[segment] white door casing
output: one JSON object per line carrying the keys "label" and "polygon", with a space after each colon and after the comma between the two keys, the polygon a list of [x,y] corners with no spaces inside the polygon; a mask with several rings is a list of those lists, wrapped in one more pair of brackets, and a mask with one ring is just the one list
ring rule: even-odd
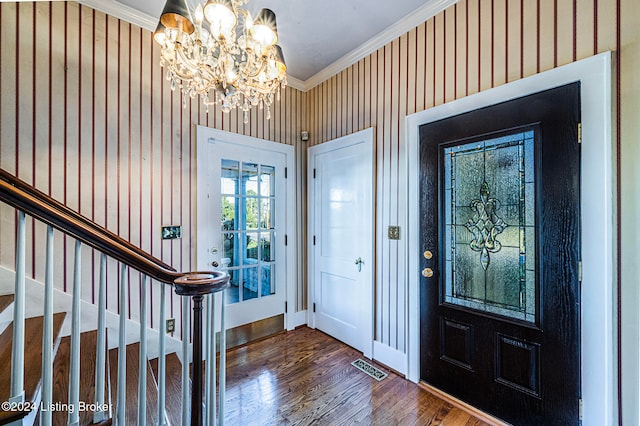
{"label": "white door casing", "polygon": [[[221,192],[222,160],[227,160],[271,166],[275,167],[275,234],[270,242],[272,249],[276,254],[274,270],[275,294],[264,297],[258,297],[238,303],[227,304],[226,313],[226,327],[230,328],[284,313],[287,330],[294,327],[290,324],[291,316],[285,313],[285,302],[289,300],[295,300],[295,276],[296,272],[295,255],[295,195],[294,148],[291,146],[200,126],[197,127],[197,146],[196,247],[197,266],[199,270],[212,270],[212,262],[216,262],[219,266],[213,269],[224,269],[223,248],[221,225]],[[260,266],[257,275],[258,279],[263,274]]]}
{"label": "white door casing", "polygon": [[404,190],[408,193],[408,206],[406,220],[409,238],[407,244],[407,263],[409,296],[407,368],[404,372],[411,381],[418,382],[420,368],[419,315],[420,253],[419,240],[419,127],[424,124],[577,81],[581,83],[582,140],[581,147],[581,219],[582,227],[581,254],[583,269],[581,304],[581,380],[583,412],[583,425],[616,424],[615,380],[614,289],[613,285],[614,269],[613,245],[614,241],[613,202],[614,197],[612,152],[611,53],[607,52],[411,115],[406,118],[407,143],[403,145],[403,156],[407,171]]}
{"label": "white door casing", "polygon": [[308,154],[309,166],[308,190],[309,208],[309,294],[310,326],[323,331],[363,352],[365,356],[371,358],[373,353],[374,234],[374,216],[373,195],[374,185],[373,162],[373,129],[367,129],[357,133],[311,147]]}

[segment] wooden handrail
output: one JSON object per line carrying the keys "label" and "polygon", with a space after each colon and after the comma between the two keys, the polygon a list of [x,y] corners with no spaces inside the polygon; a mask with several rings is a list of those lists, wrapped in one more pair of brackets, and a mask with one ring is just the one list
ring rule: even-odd
{"label": "wooden handrail", "polygon": [[109,256],[137,270],[158,281],[174,285],[177,294],[190,296],[213,293],[227,286],[228,274],[218,271],[191,272],[187,273],[178,272],[168,265],[86,218],[24,182],[12,176],[0,168],[0,200],[67,234]]}
{"label": "wooden handrail", "polygon": [[110,239],[117,242],[121,245],[126,247],[153,262],[168,270],[175,270],[174,268],[158,259],[114,233],[105,228],[98,225],[79,213],[16,177],[3,169],[0,169],[0,180],[4,181],[43,202],[49,205],[56,210],[64,213],[68,216],[74,218],[78,221],[83,223],[88,227]]}
{"label": "wooden handrail", "polygon": [[[83,243],[160,282],[173,285],[177,295],[193,297],[194,304],[193,357],[193,371],[194,375],[192,392],[193,410],[192,425],[202,425],[202,303],[204,295],[218,292],[228,287],[229,275],[223,272],[212,271],[181,273],[113,233],[102,227],[0,168],[0,200],[19,210],[23,225],[25,213],[57,229]],[[123,329],[125,317],[121,315],[121,349],[124,345]],[[74,300],[79,300],[79,285],[74,281]],[[121,287],[125,285],[125,275],[126,267],[122,267]],[[79,258],[80,244],[76,243],[76,259]],[[123,287],[120,294],[127,294]],[[121,298],[120,302],[124,304],[127,300]],[[223,344],[220,351],[224,351]]]}

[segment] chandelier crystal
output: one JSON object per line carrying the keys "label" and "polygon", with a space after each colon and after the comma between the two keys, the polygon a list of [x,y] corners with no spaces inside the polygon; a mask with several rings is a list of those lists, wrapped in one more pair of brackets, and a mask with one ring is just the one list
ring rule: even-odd
{"label": "chandelier crystal", "polygon": [[269,9],[262,9],[254,20],[247,10],[240,8],[249,0],[209,0],[203,8],[201,4],[192,12],[183,0],[167,0],[154,36],[155,41],[162,46],[160,65],[166,69],[166,76],[173,90],[180,88],[183,93],[183,106],[186,106],[186,97],[195,98],[199,94],[207,112],[209,105],[218,104],[223,112],[229,113],[234,107],[244,111],[244,122],[248,124],[249,112],[252,107],[266,108],[266,118],[270,120],[270,108],[276,96],[279,101],[280,92],[286,84],[286,67],[282,51],[279,45],[275,13]]}

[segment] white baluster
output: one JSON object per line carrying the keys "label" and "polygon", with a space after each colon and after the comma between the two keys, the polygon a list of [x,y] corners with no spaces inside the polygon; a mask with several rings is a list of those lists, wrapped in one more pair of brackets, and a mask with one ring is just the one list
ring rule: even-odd
{"label": "white baluster", "polygon": [[16,245],[16,268],[14,298],[13,338],[12,343],[12,368],[10,398],[10,402],[24,402],[24,339],[25,317],[25,269],[26,247],[26,218],[24,212],[18,210],[18,223]]}
{"label": "white baluster", "polygon": [[209,425],[215,425],[216,419],[216,340],[215,317],[215,294],[210,294],[207,299],[208,301],[207,320],[208,332],[208,351],[206,367],[207,375],[207,414],[208,412],[207,419]]}
{"label": "white baluster", "polygon": [[119,318],[119,335],[118,358],[117,398],[116,405],[117,409],[116,414],[116,426],[122,426],[126,424],[126,326],[128,298],[127,297],[127,265],[121,264],[120,289]]}
{"label": "white baluster", "polygon": [[[107,257],[103,252],[100,259],[100,272],[98,298],[98,317],[97,340],[96,359],[95,382],[96,386],[95,391],[95,400],[96,406],[100,407],[105,404],[105,398],[104,391],[105,387],[106,353],[106,273]],[[101,410],[94,412],[94,423],[99,423],[107,419],[107,413]]]}
{"label": "white baluster", "polygon": [[142,275],[140,310],[140,341],[139,364],[138,391],[138,423],[141,425],[146,425],[146,403],[147,395],[146,391],[147,383],[147,302],[147,275]]}
{"label": "white baluster", "polygon": [[189,380],[190,362],[190,356],[189,352],[190,344],[189,340],[190,334],[190,314],[189,297],[182,296],[182,327],[183,331],[182,340],[183,353],[182,372],[182,425],[186,425],[190,424],[190,412],[191,408],[190,399],[190,384]]}
{"label": "white baluster", "polygon": [[75,426],[79,424],[79,399],[80,377],[80,310],[81,288],[81,242],[76,239],[75,250],[74,269],[72,303],[72,320],[71,331],[70,354],[70,370],[69,403],[76,408],[69,411],[68,418],[68,425]]}
{"label": "white baluster", "polygon": [[221,319],[220,342],[220,355],[219,378],[219,426],[224,426],[225,402],[226,374],[226,340],[225,317],[225,296],[226,290],[224,290],[220,293],[222,298],[221,307]]}
{"label": "white baluster", "polygon": [[161,295],[160,297],[161,303],[160,307],[159,340],[158,369],[158,426],[165,426],[165,412],[166,366],[166,295],[166,284],[160,283]]}
{"label": "white baluster", "polygon": [[[53,367],[52,363],[53,337],[53,257],[53,227],[48,226],[47,230],[45,279],[44,300],[43,338],[42,361],[42,406],[46,408],[51,406],[52,402],[52,385]],[[50,409],[45,409],[40,412],[40,425],[51,425],[52,421],[52,413]]]}

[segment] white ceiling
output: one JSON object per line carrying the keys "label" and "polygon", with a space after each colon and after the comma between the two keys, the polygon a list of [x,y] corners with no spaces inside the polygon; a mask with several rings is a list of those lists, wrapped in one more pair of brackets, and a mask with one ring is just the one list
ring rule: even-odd
{"label": "white ceiling", "polygon": [[[276,13],[279,39],[286,61],[290,85],[305,90],[310,88],[419,24],[454,2],[455,0],[251,0],[244,6],[254,17],[262,7],[270,8]],[[164,0],[79,0],[81,2],[153,31],[164,6]],[[187,0],[193,7],[199,0]]]}

